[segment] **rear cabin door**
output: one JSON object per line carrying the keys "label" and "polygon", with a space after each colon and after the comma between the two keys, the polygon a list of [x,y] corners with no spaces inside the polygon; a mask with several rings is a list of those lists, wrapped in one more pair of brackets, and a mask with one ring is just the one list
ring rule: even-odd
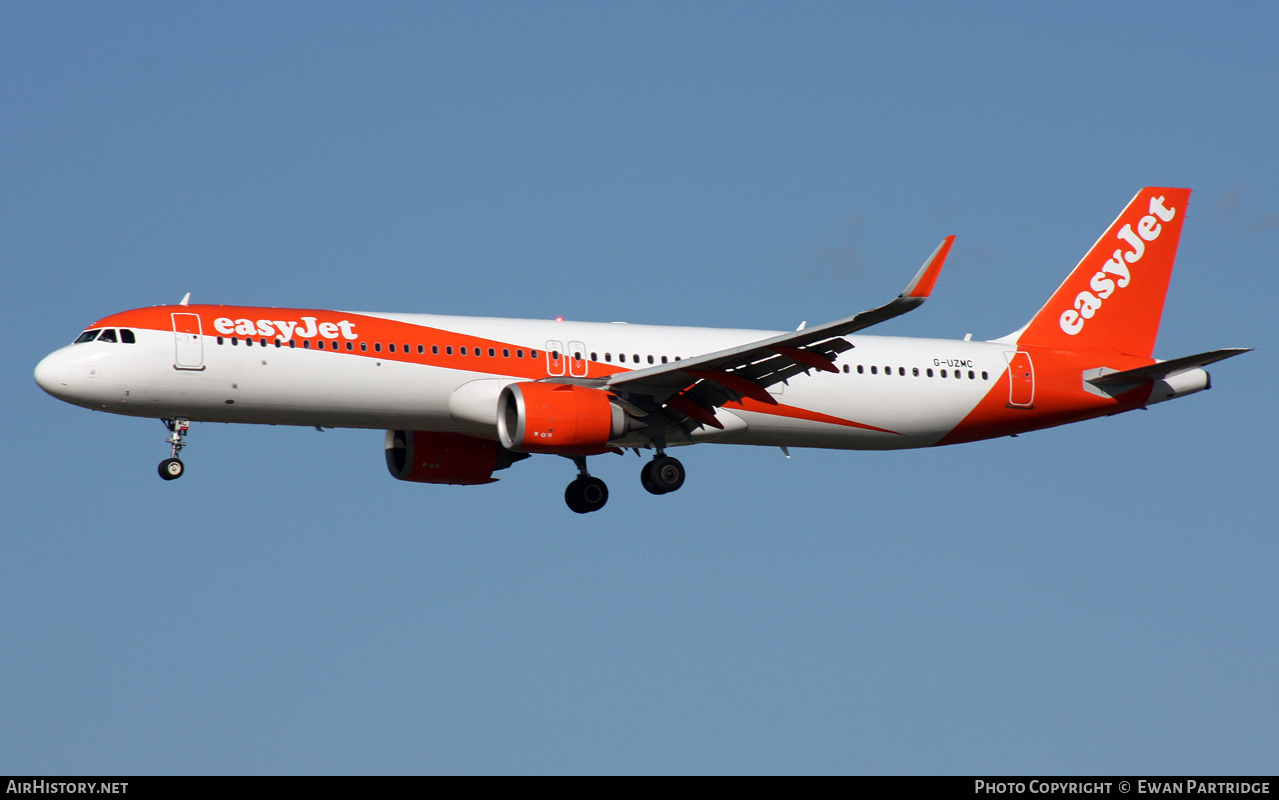
{"label": "rear cabin door", "polygon": [[1033,365],[1030,355],[1022,350],[1017,352],[1006,352],[1004,357],[1008,358],[1010,382],[1010,392],[1008,406],[1016,408],[1032,408],[1034,398],[1034,376]]}

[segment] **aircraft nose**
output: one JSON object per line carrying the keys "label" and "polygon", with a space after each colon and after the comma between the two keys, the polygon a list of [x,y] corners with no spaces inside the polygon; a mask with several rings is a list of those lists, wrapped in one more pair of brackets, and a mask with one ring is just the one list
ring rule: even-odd
{"label": "aircraft nose", "polygon": [[50,354],[40,361],[35,368],[34,375],[36,382],[43,390],[52,395],[60,398],[66,395],[69,388],[70,371],[67,357],[63,351],[59,350]]}

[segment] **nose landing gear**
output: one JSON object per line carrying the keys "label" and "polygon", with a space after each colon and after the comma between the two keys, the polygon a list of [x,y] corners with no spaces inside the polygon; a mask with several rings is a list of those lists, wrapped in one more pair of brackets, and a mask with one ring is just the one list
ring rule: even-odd
{"label": "nose landing gear", "polygon": [[171,446],[171,457],[159,463],[158,471],[161,478],[167,481],[175,480],[183,475],[185,471],[184,463],[178,457],[185,444],[184,438],[190,427],[189,419],[176,418],[162,420],[171,433],[170,437],[166,440]]}
{"label": "nose landing gear", "polygon": [[583,514],[597,511],[605,505],[608,499],[608,490],[605,482],[598,478],[589,475],[586,468],[585,457],[575,455],[572,459],[579,469],[579,476],[567,486],[565,493],[565,501],[569,508],[576,513]]}

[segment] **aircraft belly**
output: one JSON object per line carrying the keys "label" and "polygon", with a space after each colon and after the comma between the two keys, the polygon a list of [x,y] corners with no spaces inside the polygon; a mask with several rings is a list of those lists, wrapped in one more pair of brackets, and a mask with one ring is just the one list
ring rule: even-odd
{"label": "aircraft belly", "polygon": [[826,380],[794,381],[776,410],[743,412],[748,429],[743,433],[721,440],[732,443],[876,450],[907,449],[934,445],[963,419],[989,388],[989,384],[940,383],[923,384],[906,379],[889,378],[877,383],[865,382],[850,388],[835,375]]}

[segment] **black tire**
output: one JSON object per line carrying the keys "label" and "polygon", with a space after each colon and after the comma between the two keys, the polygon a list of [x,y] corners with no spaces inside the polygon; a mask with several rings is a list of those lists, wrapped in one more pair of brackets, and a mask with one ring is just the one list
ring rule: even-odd
{"label": "black tire", "polygon": [[601,479],[593,477],[577,478],[567,486],[565,493],[565,502],[574,513],[583,514],[597,511],[605,505],[608,499],[608,490],[606,485]]}
{"label": "black tire", "polygon": [[666,493],[653,482],[652,475],[652,469],[655,462],[651,461],[644,464],[641,470],[641,482],[644,489],[654,495],[661,495]]}
{"label": "black tire", "polygon": [[685,470],[682,465],[677,459],[667,456],[655,457],[650,463],[647,472],[649,482],[662,494],[673,492],[679,489],[685,481]]}
{"label": "black tire", "polygon": [[174,480],[181,477],[185,473],[185,468],[183,462],[176,458],[170,458],[164,460],[159,464],[158,471],[161,478],[167,481]]}

